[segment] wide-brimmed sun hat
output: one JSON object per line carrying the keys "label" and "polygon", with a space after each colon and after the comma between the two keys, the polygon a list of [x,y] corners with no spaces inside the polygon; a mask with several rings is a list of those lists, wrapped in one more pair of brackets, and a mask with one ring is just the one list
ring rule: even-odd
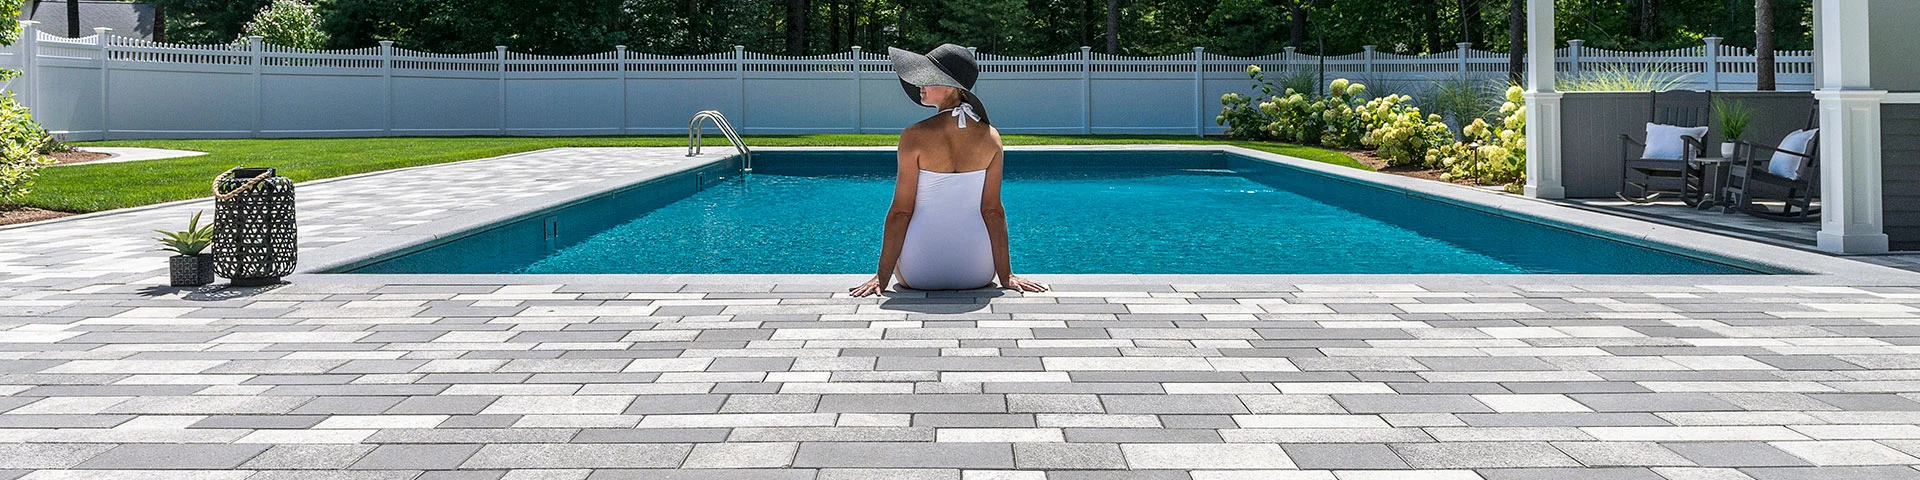
{"label": "wide-brimmed sun hat", "polygon": [[893,47],[888,48],[889,58],[908,97],[917,104],[925,106],[920,97],[920,88],[924,86],[943,86],[956,89],[962,97],[962,102],[970,105],[973,112],[979,116],[979,121],[989,123],[983,103],[971,90],[978,77],[979,69],[970,51],[963,47],[949,43],[940,45],[925,55]]}

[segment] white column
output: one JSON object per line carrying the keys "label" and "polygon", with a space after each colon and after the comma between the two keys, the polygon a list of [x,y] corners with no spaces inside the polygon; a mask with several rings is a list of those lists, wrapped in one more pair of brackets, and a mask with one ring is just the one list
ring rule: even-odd
{"label": "white column", "polygon": [[615,45],[615,52],[618,75],[618,99],[620,106],[619,133],[624,134],[629,133],[628,86],[628,76],[626,67],[627,45]]}
{"label": "white column", "polygon": [[381,63],[383,83],[383,90],[381,100],[383,115],[383,132],[390,135],[393,127],[393,60],[393,40],[382,40],[378,42],[381,50]]}
{"label": "white column", "polygon": [[1881,103],[1888,93],[1872,87],[1869,46],[1870,2],[1854,0],[1818,0],[1816,6],[1815,40],[1823,57],[1817,76],[1823,86],[1813,94],[1819,102],[1820,141],[1821,229],[1817,235],[1817,246],[1824,251],[1843,253],[1879,253],[1889,251],[1888,239],[1883,230],[1881,143]]}
{"label": "white column", "polygon": [[746,129],[745,125],[747,121],[747,93],[744,69],[744,45],[734,45],[734,57],[736,77],[736,81],[739,91],[739,120],[736,124],[736,129],[742,132]]}
{"label": "white column", "polygon": [[851,49],[853,81],[854,123],[855,133],[863,133],[862,124],[863,108],[863,104],[861,96],[861,70],[860,63],[861,47],[852,45]]}
{"label": "white column", "polygon": [[1194,47],[1194,82],[1196,117],[1196,136],[1204,136],[1206,119],[1204,83],[1204,62],[1203,47]]}
{"label": "white column", "polygon": [[[109,37],[112,29],[107,27],[95,27],[96,39],[100,61],[99,94],[99,117],[100,139],[107,140],[109,135],[110,69]],[[258,71],[256,67],[256,92],[258,83]],[[256,112],[256,133],[258,116]],[[256,59],[258,55],[256,46]]]}
{"label": "white column", "polygon": [[22,26],[21,49],[23,91],[25,92],[20,103],[30,109],[38,105],[39,92],[37,88],[39,73],[36,68],[37,64],[37,26],[38,22],[29,20],[20,22]]}
{"label": "white column", "polygon": [[1527,83],[1524,93],[1526,113],[1526,156],[1524,194],[1529,197],[1555,199],[1565,197],[1562,179],[1560,124],[1562,94],[1555,91],[1555,0],[1527,0]]}
{"label": "white column", "polygon": [[1719,58],[1721,37],[1704,37],[1704,59],[1707,90],[1720,90],[1720,79]]}
{"label": "white column", "polygon": [[1365,69],[1365,71],[1368,75],[1368,79],[1371,80],[1374,69],[1374,57],[1377,46],[1373,45],[1363,45],[1363,54]]}
{"label": "white column", "polygon": [[1468,63],[1469,53],[1472,43],[1466,42],[1460,42],[1456,44],[1457,60],[1458,64],[1457,68],[1458,72],[1463,78],[1469,71]]}
{"label": "white column", "polygon": [[1091,77],[1090,46],[1081,46],[1082,80],[1082,134],[1091,134],[1092,105],[1091,84]]}
{"label": "white column", "polygon": [[252,122],[251,136],[257,138],[261,136],[264,121],[263,117],[264,101],[263,68],[264,70],[263,36],[249,36],[247,39],[250,53],[253,99],[251,108]]}
{"label": "white column", "polygon": [[1581,51],[1585,40],[1573,39],[1568,41],[1570,62],[1569,72],[1573,74],[1580,74],[1582,60]]}
{"label": "white column", "polygon": [[496,46],[496,55],[498,79],[497,88],[498,112],[498,124],[500,133],[505,134],[507,130],[507,108],[506,69],[506,46]]}

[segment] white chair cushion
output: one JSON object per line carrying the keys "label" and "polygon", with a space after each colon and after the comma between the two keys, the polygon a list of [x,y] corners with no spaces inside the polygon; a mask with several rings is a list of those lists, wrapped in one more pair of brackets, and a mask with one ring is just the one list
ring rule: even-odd
{"label": "white chair cushion", "polygon": [[[1697,140],[1701,140],[1708,131],[1708,127],[1683,127],[1653,123],[1647,123],[1646,148],[1641,158],[1678,160],[1684,158],[1687,144],[1681,137],[1691,137]],[[1696,147],[1693,152],[1696,157],[1699,153]]]}
{"label": "white chair cushion", "polygon": [[[1802,156],[1781,152],[1775,152],[1768,165],[1768,172],[1789,179],[1799,179],[1803,165],[1808,159]],[[1809,150],[1813,141],[1817,135],[1818,129],[1806,129],[1793,132],[1786,136],[1781,142],[1777,149],[1813,155]]]}

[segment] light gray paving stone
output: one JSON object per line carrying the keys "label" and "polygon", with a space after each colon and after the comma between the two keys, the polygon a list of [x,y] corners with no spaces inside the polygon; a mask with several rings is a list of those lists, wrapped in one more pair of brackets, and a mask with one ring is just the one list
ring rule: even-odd
{"label": "light gray paving stone", "polygon": [[1589,467],[1642,466],[1692,466],[1696,463],[1656,443],[1648,442],[1554,442],[1553,446]]}
{"label": "light gray paving stone", "polygon": [[11,469],[58,469],[71,467],[112,449],[114,445],[88,444],[0,444],[0,468]]}
{"label": "light gray paving stone", "polygon": [[1579,478],[1585,480],[1667,480],[1663,476],[1649,469],[1626,467],[1614,467],[1610,468],[1519,468],[1503,469],[1485,469],[1478,472],[1485,480],[1552,480],[1572,478]]}
{"label": "light gray paving stone", "polygon": [[275,445],[244,463],[238,468],[250,470],[334,470],[345,469],[376,448],[376,445]]}
{"label": "light gray paving stone", "polygon": [[1554,467],[1575,467],[1580,465],[1577,461],[1544,442],[1452,442],[1448,443],[1411,443],[1393,444],[1391,448],[1412,467],[1427,469]]}
{"label": "light gray paving stone", "polygon": [[1014,443],[1013,448],[1016,466],[1021,469],[1034,470],[1082,470],[1123,469],[1128,467],[1118,445],[1101,443]]}
{"label": "light gray paving stone", "polygon": [[682,467],[693,469],[705,469],[784,468],[792,465],[799,443],[707,443],[696,445]]}

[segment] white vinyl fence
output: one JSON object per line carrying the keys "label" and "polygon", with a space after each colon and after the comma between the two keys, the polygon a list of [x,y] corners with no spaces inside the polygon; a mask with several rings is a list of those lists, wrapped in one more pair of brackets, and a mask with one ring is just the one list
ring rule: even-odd
{"label": "white vinyl fence", "polygon": [[[884,53],[852,51],[823,56],[789,57],[734,50],[706,55],[668,56],[626,51],[563,57],[496,51],[468,54],[435,54],[394,47],[390,41],[371,48],[320,51],[265,45],[257,38],[234,45],[178,45],[114,36],[104,28],[92,36],[70,39],[38,31],[28,21],[22,40],[0,51],[0,66],[26,72],[7,85],[48,128],[70,139],[474,135],[668,134],[683,132],[693,112],[718,109],[745,133],[895,132],[933,112],[907,101]],[[1496,80],[1506,75],[1506,55],[1462,48],[1452,53],[1411,56],[1374,51],[1322,58],[1289,51],[1256,57],[1230,57],[1203,52],[1154,57],[1127,57],[1080,51],[1041,58],[978,54],[983,72],[976,88],[997,128],[1014,133],[1131,134],[1208,134],[1222,131],[1213,121],[1225,92],[1252,92],[1244,68],[1258,64],[1273,77],[1325,64],[1326,79],[1344,77],[1411,92],[1432,81],[1463,77]],[[1755,63],[1751,53],[1710,40],[1706,46],[1652,53],[1614,52],[1574,45],[1559,51],[1560,71],[1572,73],[1599,68],[1656,68],[1683,74],[1690,89],[1752,89]],[[1782,89],[1811,89],[1811,52],[1780,52],[1779,69]]]}

